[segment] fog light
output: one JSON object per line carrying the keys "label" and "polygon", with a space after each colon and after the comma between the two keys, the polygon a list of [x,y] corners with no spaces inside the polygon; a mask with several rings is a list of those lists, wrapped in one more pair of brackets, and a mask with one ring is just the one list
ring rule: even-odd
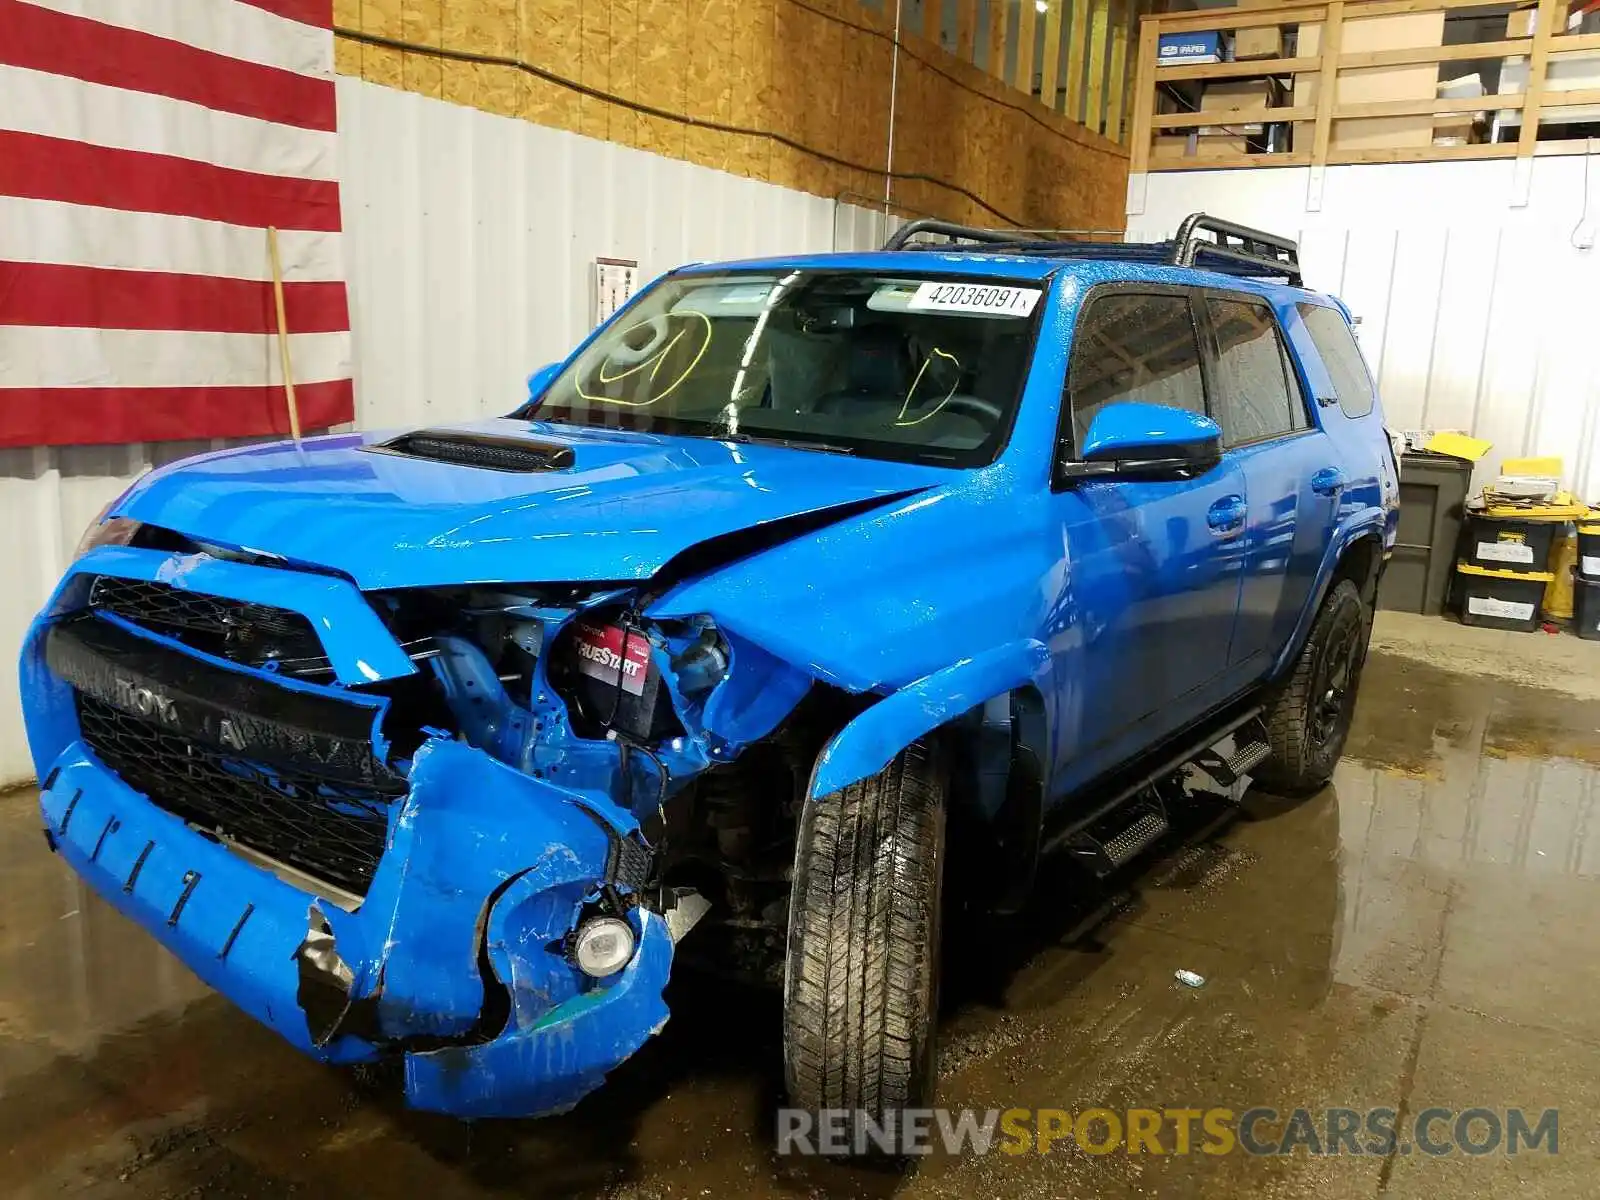
{"label": "fog light", "polygon": [[578,967],[590,977],[602,978],[620,971],[632,958],[635,946],[633,931],[626,921],[613,917],[601,917],[586,921],[578,928],[572,953]]}

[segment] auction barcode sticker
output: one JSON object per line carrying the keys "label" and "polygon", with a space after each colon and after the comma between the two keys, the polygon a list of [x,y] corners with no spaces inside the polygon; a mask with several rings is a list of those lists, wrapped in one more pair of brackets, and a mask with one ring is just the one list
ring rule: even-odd
{"label": "auction barcode sticker", "polygon": [[910,311],[935,312],[954,312],[1002,317],[1024,318],[1031,314],[1041,294],[1039,289],[985,284],[964,284],[929,281],[920,284],[905,306]]}

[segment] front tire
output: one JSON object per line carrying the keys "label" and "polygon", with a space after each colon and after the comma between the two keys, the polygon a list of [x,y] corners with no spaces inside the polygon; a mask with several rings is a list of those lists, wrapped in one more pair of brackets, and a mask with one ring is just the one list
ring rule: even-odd
{"label": "front tire", "polygon": [[1367,607],[1353,581],[1340,580],[1326,597],[1308,638],[1289,675],[1271,699],[1264,715],[1271,755],[1255,773],[1256,780],[1271,790],[1292,793],[1315,791],[1330,780],[1348,735],[1361,672],[1371,631]]}
{"label": "front tire", "polygon": [[927,1106],[934,1090],[941,891],[944,864],[947,779],[932,745],[921,740],[906,748],[880,773],[824,797],[807,801],[800,820],[790,906],[784,994],[785,1078],[791,1104],[807,1109],[860,1109],[877,1117],[896,1109]]}

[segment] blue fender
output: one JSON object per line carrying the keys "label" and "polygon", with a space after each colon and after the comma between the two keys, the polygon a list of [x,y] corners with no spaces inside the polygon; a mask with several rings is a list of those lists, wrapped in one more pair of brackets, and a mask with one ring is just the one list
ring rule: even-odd
{"label": "blue fender", "polygon": [[883,769],[902,748],[939,726],[998,695],[1029,684],[1042,687],[1050,663],[1047,649],[1039,640],[1029,638],[1003,644],[917,679],[859,714],[830,741],[817,761],[810,792],[813,799],[835,792]]}
{"label": "blue fender", "polygon": [[1292,636],[1287,642],[1274,666],[1272,677],[1277,678],[1293,662],[1303,646],[1330,587],[1340,559],[1352,543],[1363,536],[1377,536],[1382,550],[1388,550],[1394,538],[1387,528],[1386,510],[1380,507],[1369,506],[1357,509],[1343,518],[1336,527],[1320,564],[1312,591],[1315,601],[1303,608]]}

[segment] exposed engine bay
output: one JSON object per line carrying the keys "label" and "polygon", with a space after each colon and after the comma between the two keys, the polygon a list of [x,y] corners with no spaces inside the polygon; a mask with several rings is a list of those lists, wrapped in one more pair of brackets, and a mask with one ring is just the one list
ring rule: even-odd
{"label": "exposed engine bay", "polygon": [[481,589],[375,595],[370,600],[423,670],[415,677],[372,686],[392,700],[385,731],[397,757],[437,732],[448,734],[537,779],[605,798],[634,814],[651,865],[639,901],[669,910],[691,892],[709,902],[701,944],[720,928],[742,952],[730,958],[725,944],[704,957],[776,981],[780,976],[794,826],[814,762],[830,736],[873,699],[840,692],[720,631],[710,617],[654,620],[639,613],[637,594],[624,589],[539,588],[520,591]]}
{"label": "exposed engine bay", "polygon": [[[876,698],[835,689],[720,630],[709,616],[659,618],[643,615],[652,597],[639,587],[543,586],[392,590],[364,596],[416,670],[345,690],[384,702],[374,742],[393,793],[402,793],[416,754],[430,741],[461,742],[513,769],[576,794],[593,806],[616,805],[636,820],[623,886],[605,888],[589,916],[619,918],[641,903],[665,915],[675,941],[700,924],[685,954],[709,967],[766,983],[780,981],[796,821],[816,759],[830,737]],[[87,606],[200,652],[318,688],[343,687],[313,628],[299,614],[258,603],[235,604],[162,584],[102,575],[90,584]],[[358,860],[301,829],[278,832],[208,804],[198,823],[237,848],[303,874],[302,881],[357,903],[365,893],[382,848],[375,844]],[[251,556],[150,529],[139,538],[153,548],[201,553],[222,561],[251,562]],[[130,754],[113,765],[152,793],[172,791],[171,772],[159,779],[143,756]],[[105,720],[98,706],[79,699],[84,720]]]}

